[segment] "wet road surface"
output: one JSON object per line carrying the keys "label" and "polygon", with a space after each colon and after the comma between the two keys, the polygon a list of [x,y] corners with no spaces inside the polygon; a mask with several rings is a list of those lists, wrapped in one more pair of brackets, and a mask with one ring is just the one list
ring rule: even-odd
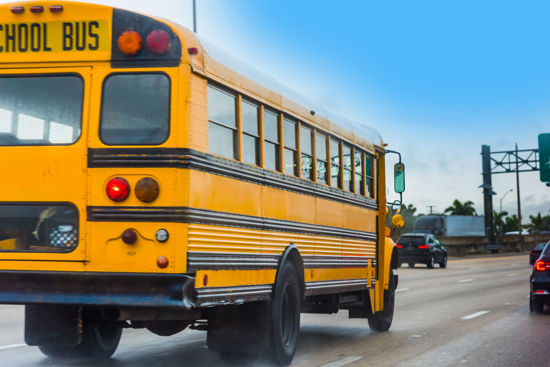
{"label": "wet road surface", "polygon": [[[447,269],[428,269],[421,264],[412,269],[404,266],[397,271],[400,277],[396,297],[396,307],[393,324],[388,333],[371,333],[366,320],[347,318],[347,310],[333,315],[319,315],[303,314],[298,349],[292,366],[339,367],[344,366],[545,366],[548,360],[550,333],[550,308],[542,315],[531,315],[528,308],[529,276],[531,270],[526,253],[520,255],[450,260]],[[224,366],[217,354],[209,351],[206,346],[206,332],[187,330],[172,337],[159,337],[145,330],[125,329],[119,348],[111,360],[100,363],[73,361],[64,363],[44,357],[37,348],[25,346],[23,339],[23,307],[0,305],[0,366],[106,366],[110,367],[171,366]]]}

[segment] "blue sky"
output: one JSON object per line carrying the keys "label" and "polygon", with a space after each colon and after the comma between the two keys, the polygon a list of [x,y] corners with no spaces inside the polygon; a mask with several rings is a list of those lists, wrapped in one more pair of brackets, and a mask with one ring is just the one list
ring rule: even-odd
{"label": "blue sky", "polygon": [[[244,61],[331,110],[376,128],[391,148],[402,152],[407,168],[407,190],[403,199],[414,204],[424,213],[427,205],[435,205],[435,210],[442,211],[456,198],[475,201],[478,212],[482,212],[480,149],[482,144],[490,144],[493,151],[513,149],[516,141],[520,148],[536,148],[538,133],[550,132],[550,24],[550,2],[468,1],[317,1],[198,0],[198,33]],[[164,17],[192,28],[191,0],[130,1],[126,0],[102,1],[97,2]],[[550,189],[538,181],[538,173],[521,174],[523,212],[550,214]],[[494,175],[495,209],[499,207],[499,198],[511,188],[515,189],[515,175]],[[503,209],[516,213],[515,191],[503,199]]]}

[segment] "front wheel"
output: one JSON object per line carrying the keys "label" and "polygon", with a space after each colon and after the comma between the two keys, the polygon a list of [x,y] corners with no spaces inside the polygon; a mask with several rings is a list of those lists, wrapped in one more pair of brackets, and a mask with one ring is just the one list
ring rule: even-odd
{"label": "front wheel", "polygon": [[390,270],[389,286],[387,290],[384,291],[384,307],[382,311],[376,312],[371,315],[368,319],[369,327],[374,331],[386,331],[390,328],[393,318],[395,299],[395,282],[393,272],[393,270]]}
{"label": "front wheel", "polygon": [[271,309],[271,332],[269,356],[276,365],[285,366],[290,364],[294,356],[296,348],[300,324],[300,291],[297,273],[296,269],[291,262],[286,262],[280,270],[280,273],[274,289],[273,298]]}
{"label": "front wheel", "polygon": [[84,309],[82,323],[82,340],[80,344],[72,347],[65,347],[52,345],[44,346],[39,346],[40,351],[48,357],[68,359],[76,358],[93,359],[105,359],[111,357],[117,349],[121,336],[122,330],[121,326],[115,322],[104,320],[99,317],[98,313],[90,310]]}

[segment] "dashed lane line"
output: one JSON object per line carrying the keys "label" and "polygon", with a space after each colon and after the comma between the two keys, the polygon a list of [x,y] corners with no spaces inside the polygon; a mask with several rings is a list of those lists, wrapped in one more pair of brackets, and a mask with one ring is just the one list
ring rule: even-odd
{"label": "dashed lane line", "polygon": [[322,367],[341,367],[359,360],[363,358],[362,356],[350,356],[321,366]]}
{"label": "dashed lane line", "polygon": [[3,350],[15,348],[26,346],[26,344],[10,344],[12,345],[8,345],[0,346],[0,350]]}
{"label": "dashed lane line", "polygon": [[462,279],[464,280],[459,280],[458,283],[462,283],[471,282],[474,280],[472,279]]}
{"label": "dashed lane line", "polygon": [[470,320],[477,317],[484,315],[490,312],[491,311],[486,310],[482,310],[484,311],[481,311],[465,316],[460,319],[465,320]]}
{"label": "dashed lane line", "polygon": [[395,292],[399,292],[406,291],[410,290],[410,288],[398,288],[400,289],[396,289]]}

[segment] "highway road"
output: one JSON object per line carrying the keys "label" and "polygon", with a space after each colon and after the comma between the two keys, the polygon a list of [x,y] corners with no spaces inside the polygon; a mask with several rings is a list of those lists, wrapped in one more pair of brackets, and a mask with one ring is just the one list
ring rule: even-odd
{"label": "highway road", "polygon": [[[550,309],[541,315],[530,314],[528,307],[529,277],[530,271],[527,254],[450,260],[447,269],[431,269],[418,265],[414,268],[400,267],[394,322],[389,332],[375,333],[370,331],[366,320],[347,318],[347,311],[332,315],[303,315],[298,349],[292,366],[338,367],[343,366],[537,366],[549,365]],[[142,330],[125,330],[119,348],[111,360],[101,363],[78,361],[62,363],[44,357],[37,348],[23,345],[23,308],[19,306],[0,306],[0,366],[107,366],[111,367],[170,366],[224,366],[217,355],[206,348],[205,332],[188,330],[171,337],[159,337]]]}

